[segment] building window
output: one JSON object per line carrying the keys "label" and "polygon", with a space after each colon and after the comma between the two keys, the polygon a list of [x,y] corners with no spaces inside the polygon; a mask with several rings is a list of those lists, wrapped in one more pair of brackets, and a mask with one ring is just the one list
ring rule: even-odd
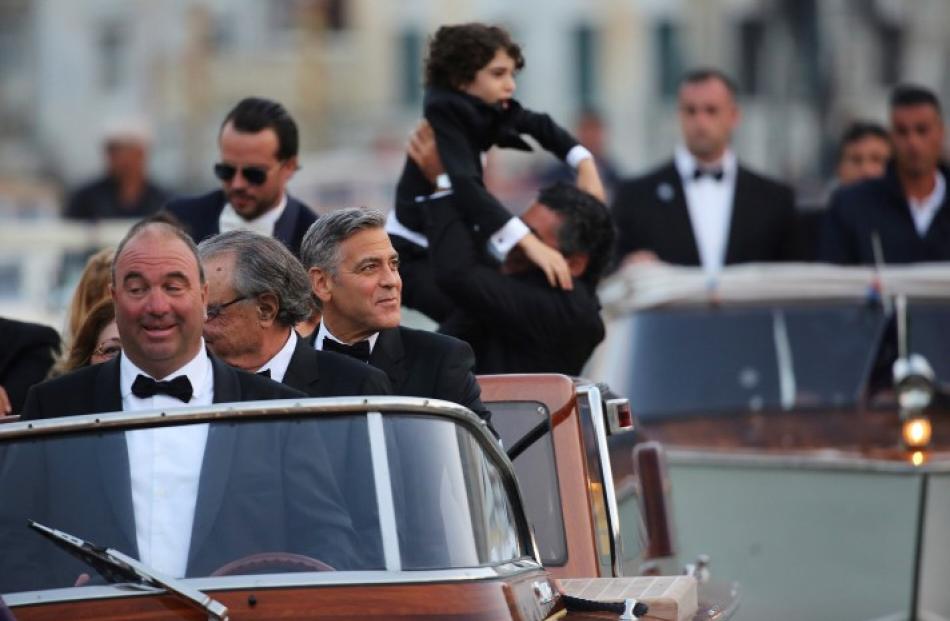
{"label": "building window", "polygon": [[901,78],[903,32],[900,25],[883,21],[879,21],[877,25],[877,33],[878,43],[877,48],[879,55],[879,80],[882,85],[889,86],[899,82]]}
{"label": "building window", "polygon": [[598,32],[592,26],[584,24],[579,26],[574,33],[575,80],[575,89],[580,109],[592,107],[597,103],[598,87],[598,81],[597,68],[599,64],[599,49]]}
{"label": "building window", "polygon": [[745,95],[754,96],[762,92],[761,74],[762,70],[762,57],[766,35],[766,26],[763,20],[759,18],[750,18],[742,21],[739,26],[739,40],[737,65],[739,69],[738,81],[740,92]]}
{"label": "building window", "polygon": [[100,85],[103,90],[109,92],[117,90],[123,81],[127,50],[127,30],[122,22],[113,20],[103,23],[99,32],[98,43],[100,74]]}
{"label": "building window", "polygon": [[658,87],[661,94],[664,98],[672,99],[676,97],[680,78],[684,70],[681,39],[679,26],[670,20],[663,20],[656,25],[655,32],[655,43],[657,58],[657,65]]}
{"label": "building window", "polygon": [[401,101],[408,106],[415,106],[420,105],[423,85],[422,71],[423,53],[423,38],[417,30],[407,30],[400,34],[398,46],[401,67],[399,73],[402,77],[400,85],[401,92],[400,96]]}

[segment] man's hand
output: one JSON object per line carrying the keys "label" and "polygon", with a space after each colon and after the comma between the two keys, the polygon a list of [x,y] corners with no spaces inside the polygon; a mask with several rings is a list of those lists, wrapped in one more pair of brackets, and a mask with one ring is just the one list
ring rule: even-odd
{"label": "man's hand", "polygon": [[409,156],[419,167],[428,180],[435,186],[437,177],[445,172],[436,144],[434,131],[428,121],[423,118],[411,135],[407,151]]}
{"label": "man's hand", "polygon": [[568,290],[573,290],[573,282],[569,267],[563,255],[556,249],[549,246],[532,233],[530,233],[517,242],[529,260],[539,267],[545,274],[550,286]]}
{"label": "man's hand", "polygon": [[593,157],[582,160],[578,165],[577,170],[576,186],[580,189],[592,195],[602,202],[606,202],[606,196],[605,191]]}
{"label": "man's hand", "polygon": [[12,414],[12,404],[7,393],[3,387],[4,386],[0,386],[0,416]]}
{"label": "man's hand", "polygon": [[622,261],[623,265],[661,264],[662,262],[654,252],[649,250],[639,250],[627,254]]}

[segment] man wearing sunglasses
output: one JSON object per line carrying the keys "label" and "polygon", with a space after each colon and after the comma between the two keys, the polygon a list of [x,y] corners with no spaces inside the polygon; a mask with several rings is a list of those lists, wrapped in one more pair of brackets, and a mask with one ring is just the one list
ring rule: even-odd
{"label": "man wearing sunglasses", "polygon": [[212,170],[223,186],[220,190],[196,197],[173,200],[166,205],[166,210],[179,220],[197,242],[216,234],[236,230],[248,230],[276,238],[297,255],[304,234],[317,216],[307,206],[286,193],[286,185],[298,168],[298,130],[295,122],[283,106],[276,102],[259,98],[246,98],[227,114],[219,133],[219,159]]}

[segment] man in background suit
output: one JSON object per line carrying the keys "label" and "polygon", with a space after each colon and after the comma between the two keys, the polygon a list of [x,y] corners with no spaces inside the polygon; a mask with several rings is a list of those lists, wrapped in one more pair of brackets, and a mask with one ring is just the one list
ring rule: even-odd
{"label": "man in background suit", "polygon": [[466,343],[448,336],[401,327],[401,281],[398,269],[399,259],[384,228],[386,217],[374,210],[353,208],[335,211],[322,217],[312,225],[302,243],[301,254],[304,265],[309,271],[312,290],[321,302],[323,313],[321,324],[310,340],[316,349],[342,352],[367,362],[387,374],[395,394],[443,399],[464,405],[488,422],[490,414],[480,401],[480,389],[472,373],[474,354]]}
{"label": "man in background suit", "polygon": [[264,373],[273,380],[284,383],[313,397],[357,395],[383,395],[391,392],[388,379],[382,371],[338,353],[317,351],[297,335],[292,326],[310,316],[313,303],[308,275],[296,258],[276,240],[248,231],[234,231],[220,234],[199,243],[198,250],[209,284],[209,305],[203,334],[210,349],[226,363],[249,372]]}
{"label": "man in background suit", "polygon": [[246,98],[227,114],[219,133],[220,160],[214,167],[214,173],[222,184],[222,189],[201,196],[172,200],[165,207],[178,220],[197,242],[217,233],[240,229],[249,230],[277,238],[297,255],[303,235],[317,217],[307,206],[287,194],[286,185],[298,168],[298,131],[296,123],[281,104],[266,99]]}
{"label": "man in background suit", "polygon": [[939,100],[931,90],[917,86],[904,85],[896,87],[891,97],[891,133],[894,155],[883,176],[840,188],[832,197],[822,231],[819,256],[821,260],[841,264],[910,263],[915,262],[950,261],[950,211],[947,187],[950,170],[941,163],[944,129]]}
{"label": "man in background suit", "polygon": [[0,350],[0,416],[20,413],[23,407],[28,389],[32,386],[44,380],[54,362],[54,356],[60,345],[59,335],[50,327],[0,317],[0,342],[3,346]]}
{"label": "man in background suit", "polygon": [[[479,208],[460,197],[441,192],[423,202],[431,263],[439,288],[451,299],[456,309],[439,330],[467,341],[474,349],[478,373],[510,373],[551,372],[577,375],[605,332],[595,288],[610,258],[615,235],[609,212],[601,201],[577,188],[560,182],[542,190],[538,198],[521,217],[539,239],[565,256],[575,286],[569,290],[550,287],[544,274],[516,248],[509,252],[500,269],[481,262],[467,226],[467,209]],[[424,122],[413,135],[408,153],[434,186],[436,178],[444,172],[431,128]]]}
{"label": "man in background suit", "polygon": [[[194,424],[80,437],[57,448],[55,441],[15,446],[4,454],[0,469],[0,496],[10,500],[0,506],[0,547],[6,551],[0,564],[0,581],[7,589],[36,587],[34,575],[48,576],[57,585],[74,576],[51,548],[35,548],[38,539],[27,537],[24,527],[26,516],[131,554],[153,569],[174,577],[206,575],[227,562],[260,551],[299,551],[340,567],[351,565],[353,531],[314,425],[222,425]],[[134,225],[115,252],[112,289],[123,352],[118,358],[71,373],[30,389],[24,419],[99,412],[152,410],[226,402],[300,397],[304,394],[265,378],[233,369],[207,353],[202,336],[208,290],[195,245],[185,233],[166,223],[144,221]]]}
{"label": "man in background suit", "polygon": [[797,257],[794,196],[790,188],[752,172],[739,164],[729,144],[740,119],[735,86],[729,77],[716,69],[699,69],[687,74],[681,82],[678,95],[679,117],[684,143],[676,147],[674,159],[642,177],[623,183],[617,191],[612,210],[618,229],[617,256],[622,261],[657,261],[685,265],[701,266],[710,274],[717,274],[724,265],[746,262],[791,260]]}

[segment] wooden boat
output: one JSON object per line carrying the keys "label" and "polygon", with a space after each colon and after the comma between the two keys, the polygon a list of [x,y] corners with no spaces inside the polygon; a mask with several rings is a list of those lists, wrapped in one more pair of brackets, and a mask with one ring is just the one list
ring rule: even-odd
{"label": "wooden boat", "polygon": [[[641,432],[666,446],[674,511],[675,548],[685,554],[708,553],[716,570],[742,582],[745,596],[736,619],[921,619],[950,617],[950,599],[940,585],[950,560],[943,543],[950,538],[950,422],[944,390],[950,377],[950,340],[945,326],[950,315],[950,267],[943,265],[875,268],[846,268],[818,265],[728,267],[714,283],[699,270],[666,266],[632,267],[605,284],[603,296],[608,315],[608,337],[588,373],[629,398]],[[632,445],[619,438],[611,445],[611,455],[628,453]]]}
{"label": "wooden boat", "polygon": [[[494,420],[522,451],[511,460],[481,421],[464,407],[440,401],[398,397],[319,399],[190,408],[165,412],[103,414],[0,424],[0,591],[17,620],[50,619],[520,619],[524,620],[618,618],[638,600],[654,607],[647,619],[727,620],[738,604],[735,589],[691,576],[624,577],[623,566],[635,564],[636,550],[622,554],[620,521],[609,500],[613,494],[605,453],[590,463],[586,445],[604,446],[603,401],[597,387],[563,377],[485,378],[486,397],[494,395],[499,413]],[[149,428],[206,425],[210,431],[196,504],[192,541],[184,576],[167,576],[139,560],[134,547],[110,521],[129,523],[131,503],[116,502],[116,488],[107,486],[109,453],[124,445],[125,434]],[[518,480],[537,465],[536,457],[555,461],[557,505],[539,505],[535,480]],[[272,520],[270,509],[280,505],[291,516],[290,503],[307,509],[308,521]],[[518,444],[518,425],[537,426],[539,416],[553,431]],[[591,612],[570,596],[592,590],[602,594]],[[210,447],[231,446],[221,438],[229,438],[239,446],[224,463]],[[338,521],[339,509],[350,516],[350,527],[316,538]],[[202,543],[236,528],[245,536],[220,539],[228,545]],[[585,411],[591,425],[600,429],[591,439],[583,434]],[[608,579],[609,584],[569,582],[571,578]],[[532,418],[519,417],[526,399]],[[297,490],[282,498],[275,489]],[[322,481],[318,501],[313,482]]]}

